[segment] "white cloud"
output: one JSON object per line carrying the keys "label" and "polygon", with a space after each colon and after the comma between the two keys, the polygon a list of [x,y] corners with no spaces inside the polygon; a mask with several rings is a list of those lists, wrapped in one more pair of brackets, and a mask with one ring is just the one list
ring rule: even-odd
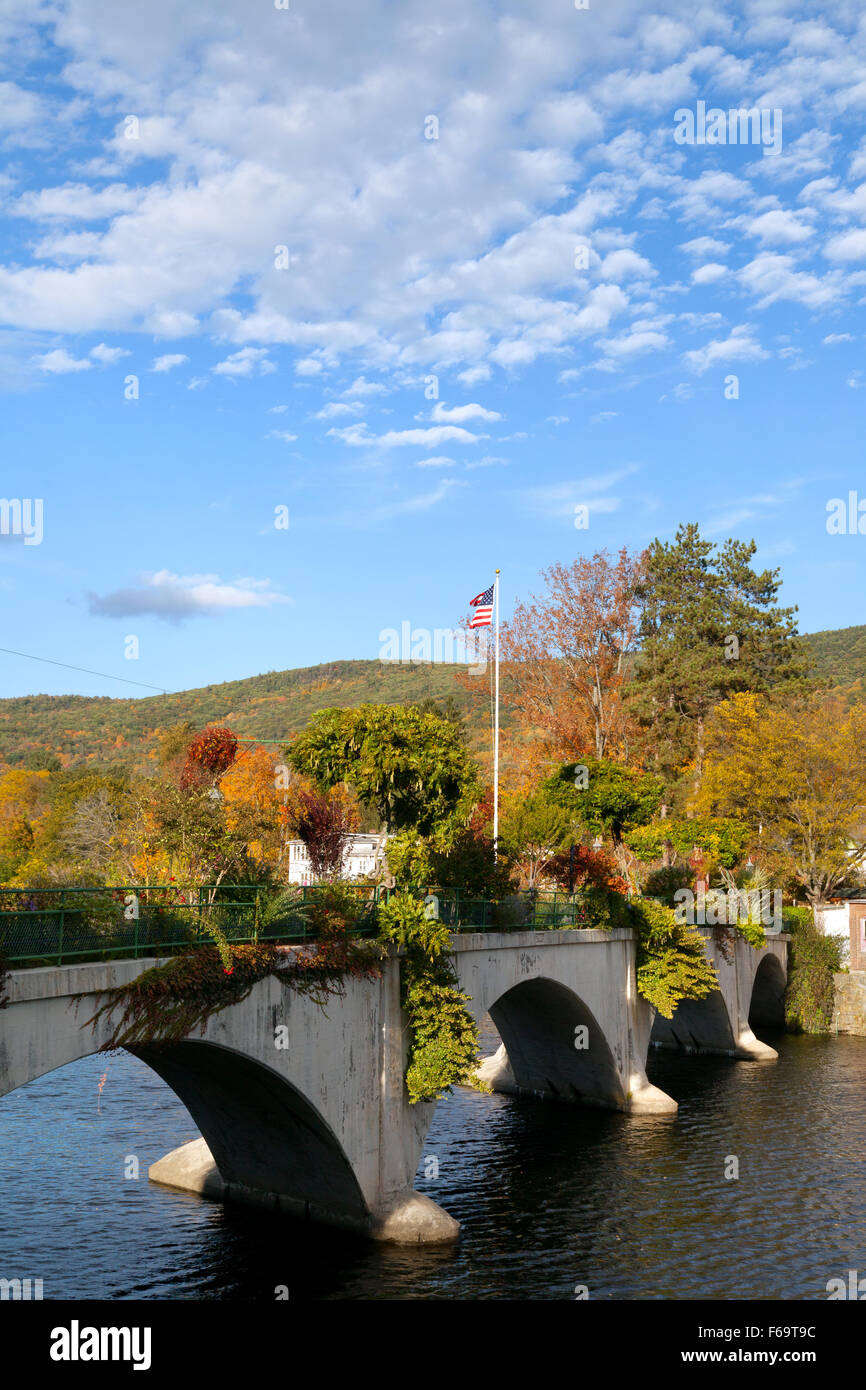
{"label": "white cloud", "polygon": [[450,457],[444,456],[434,456],[420,460],[416,462],[416,467],[423,468],[448,468],[456,466],[456,461]]}
{"label": "white cloud", "polygon": [[440,425],[431,427],[388,432],[378,437],[369,433],[366,424],[354,424],[346,427],[330,429],[328,434],[353,447],[373,447],[390,448],[411,445],[434,448],[449,441],[473,445],[488,436],[483,435],[477,436],[466,430],[453,425]]}
{"label": "white cloud", "polygon": [[692,283],[697,285],[714,283],[730,273],[727,266],[714,262],[709,262],[695,269],[691,276]]}
{"label": "white cloud", "polygon": [[13,214],[37,221],[55,219],[62,221],[89,221],[100,220],[137,208],[145,196],[145,190],[118,184],[95,190],[86,184],[68,184],[23,194],[9,209]]}
{"label": "white cloud", "polygon": [[854,342],[854,336],[848,333],[833,333],[826,336],[822,339],[822,345],[833,345],[844,342]]}
{"label": "white cloud", "polygon": [[272,590],[271,581],[242,578],[224,584],[215,573],[181,576],[166,569],[154,573],[144,575],[139,585],[114,591],[102,596],[92,593],[88,594],[90,612],[95,616],[128,617],[152,615],[175,623],[190,617],[291,603],[291,599]]}
{"label": "white cloud", "polygon": [[212,372],[220,375],[247,377],[253,375],[257,366],[261,375],[276,371],[275,365],[268,359],[268,349],[256,348],[248,346],[232,354],[228,358],[212,367]]}
{"label": "white cloud", "polygon": [[825,249],[825,255],[831,260],[844,262],[866,259],[866,228],[858,228],[847,232],[831,239]]}
{"label": "white cloud", "polygon": [[156,358],[152,364],[151,371],[159,373],[165,373],[169,372],[174,368],[184,364],[190,360],[186,354],[165,354]]}
{"label": "white cloud", "polygon": [[342,393],[344,397],[365,397],[380,394],[387,394],[388,388],[380,383],[367,381],[364,376],[359,376],[346,391]]}
{"label": "white cloud", "polygon": [[457,374],[457,380],[467,387],[473,387],[481,382],[489,380],[492,375],[491,369],[485,365],[479,365],[467,369]]}
{"label": "white cloud", "polygon": [[749,235],[758,238],[764,245],[795,245],[807,240],[813,235],[813,228],[803,223],[798,215],[784,209],[776,208],[768,211],[746,222],[746,229]]}
{"label": "white cloud", "polygon": [[266,435],[267,438],[279,439],[286,443],[290,443],[294,442],[298,439],[297,435],[289,432],[273,430]]}
{"label": "white cloud", "polygon": [[702,259],[708,256],[721,256],[727,254],[731,249],[731,245],[714,238],[703,236],[681,244],[681,249],[691,256]]}
{"label": "white cloud", "polygon": [[737,279],[756,297],[759,309],[781,300],[792,300],[816,309],[830,305],[838,299],[841,293],[841,284],[838,272],[832,272],[823,279],[810,272],[798,270],[792,256],[763,252],[737,273]]}
{"label": "white cloud", "polygon": [[41,370],[51,374],[62,374],[83,371],[88,369],[94,364],[88,359],[76,359],[64,348],[59,348],[37,356],[33,359]]}
{"label": "white cloud", "polygon": [[718,363],[732,361],[755,361],[767,358],[769,354],[754,340],[752,328],[746,324],[733,329],[728,338],[713,340],[702,348],[684,353],[682,358],[696,373],[701,374]]}
{"label": "white cloud", "polygon": [[349,415],[356,415],[362,413],[365,407],[362,402],[330,402],[314,415],[315,419],[329,419]]}
{"label": "white cloud", "polygon": [[118,347],[110,347],[101,342],[90,350],[90,356],[104,365],[109,365],[119,360],[123,357],[131,355],[130,350],[125,349]]}
{"label": "white cloud", "polygon": [[449,408],[442,402],[437,402],[431,413],[431,419],[438,422],[462,423],[476,419],[487,421],[499,421],[502,417],[499,413],[489,410],[477,403],[473,403]]}

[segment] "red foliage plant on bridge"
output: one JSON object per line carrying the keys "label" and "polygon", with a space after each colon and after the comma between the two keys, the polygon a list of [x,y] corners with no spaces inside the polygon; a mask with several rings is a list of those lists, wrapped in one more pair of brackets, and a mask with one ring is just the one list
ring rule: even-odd
{"label": "red foliage plant on bridge", "polygon": [[291,822],[293,830],[303,842],[307,850],[313,872],[317,879],[336,877],[341,873],[347,842],[359,823],[355,809],[338,796],[323,794],[315,790],[302,790],[298,793],[296,806]]}
{"label": "red foliage plant on bridge", "polygon": [[319,941],[310,946],[287,948],[264,943],[228,945],[231,967],[227,970],[220,950],[202,946],[148,970],[130,982],[106,992],[106,999],[88,1023],[92,1026],[118,1011],[112,1035],[98,1050],[108,1052],[136,1045],[159,1046],[175,1043],[197,1031],[204,1034],[210,1016],[245,999],[258,981],[272,975],[283,985],[323,1006],[331,996],[344,996],[346,978],[376,979],[381,975],[384,950],[379,942],[351,940],[339,924],[323,930]]}
{"label": "red foliage plant on bridge", "polygon": [[187,759],[181,778],[180,785],[183,790],[200,789],[209,785],[215,785],[219,778],[235,761],[238,744],[237,738],[229,728],[221,726],[213,726],[207,728],[191,740],[187,748]]}
{"label": "red foliage plant on bridge", "polygon": [[597,850],[581,845],[575,845],[573,864],[569,852],[559,853],[549,861],[545,874],[566,891],[573,885],[575,889],[596,887],[615,891],[625,895],[627,886],[610,855],[601,849]]}

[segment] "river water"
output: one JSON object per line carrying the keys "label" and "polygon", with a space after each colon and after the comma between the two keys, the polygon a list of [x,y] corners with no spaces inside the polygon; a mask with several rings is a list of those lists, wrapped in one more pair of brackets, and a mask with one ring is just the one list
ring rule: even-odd
{"label": "river water", "polygon": [[[826,1299],[828,1279],[866,1268],[866,1187],[861,1179],[866,1140],[866,1038],[763,1036],[781,1051],[778,1063],[762,1064],[652,1051],[649,1079],[680,1102],[675,1118],[631,1118],[611,1112],[460,1090],[439,1104],[416,1184],[463,1224],[459,1244],[443,1249],[398,1249],[157,1188],[147,1183],[147,1165],[198,1133],[186,1109],[154,1073],[132,1056],[91,1057],[49,1074],[0,1100],[0,1277],[43,1278],[44,1298],[271,1300],[278,1285],[296,1299],[497,1299],[570,1300],[583,1285],[591,1299]],[[129,1154],[139,1159],[139,1180],[123,1175]]]}

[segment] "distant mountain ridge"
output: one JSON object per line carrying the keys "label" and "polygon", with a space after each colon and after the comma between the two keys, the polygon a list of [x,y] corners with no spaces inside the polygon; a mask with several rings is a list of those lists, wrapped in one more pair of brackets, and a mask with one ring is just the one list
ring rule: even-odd
{"label": "distant mountain ridge", "polygon": [[[431,698],[442,701],[451,696],[462,713],[469,714],[474,697],[458,679],[459,665],[348,660],[265,674],[166,695],[136,699],[39,695],[0,699],[0,763],[19,765],[41,751],[56,756],[62,764],[125,764],[142,771],[154,767],[159,739],[164,731],[187,720],[200,727],[212,722],[226,723],[241,737],[286,741],[306,725],[316,710],[327,706],[352,707],[365,702],[399,704]],[[866,624],[804,635],[818,675],[846,688],[866,678]],[[488,720],[468,721],[469,742],[477,751],[489,741]],[[488,676],[479,674],[479,695],[487,692]]]}
{"label": "distant mountain ridge", "polygon": [[[161,733],[188,720],[198,727],[214,722],[226,724],[240,737],[288,741],[321,707],[353,707],[365,702],[395,704],[452,697],[462,713],[468,710],[473,699],[457,678],[458,665],[385,662],[377,660],[334,661],[313,667],[276,672],[165,695],[132,699],[100,697],[38,695],[0,699],[0,762],[17,766],[39,751],[55,755],[62,763],[127,764],[141,771],[154,766]],[[486,674],[477,677],[487,689]]]}

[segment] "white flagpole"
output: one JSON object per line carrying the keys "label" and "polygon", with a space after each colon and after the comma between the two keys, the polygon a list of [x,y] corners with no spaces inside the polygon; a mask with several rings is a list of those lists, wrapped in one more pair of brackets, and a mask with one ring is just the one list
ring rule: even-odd
{"label": "white flagpole", "polygon": [[500,572],[497,568],[494,589],[495,619],[495,712],[494,735],[494,784],[493,788],[494,808],[493,834],[494,838],[494,859],[498,862],[499,785],[499,669],[500,651],[499,628],[499,578]]}

